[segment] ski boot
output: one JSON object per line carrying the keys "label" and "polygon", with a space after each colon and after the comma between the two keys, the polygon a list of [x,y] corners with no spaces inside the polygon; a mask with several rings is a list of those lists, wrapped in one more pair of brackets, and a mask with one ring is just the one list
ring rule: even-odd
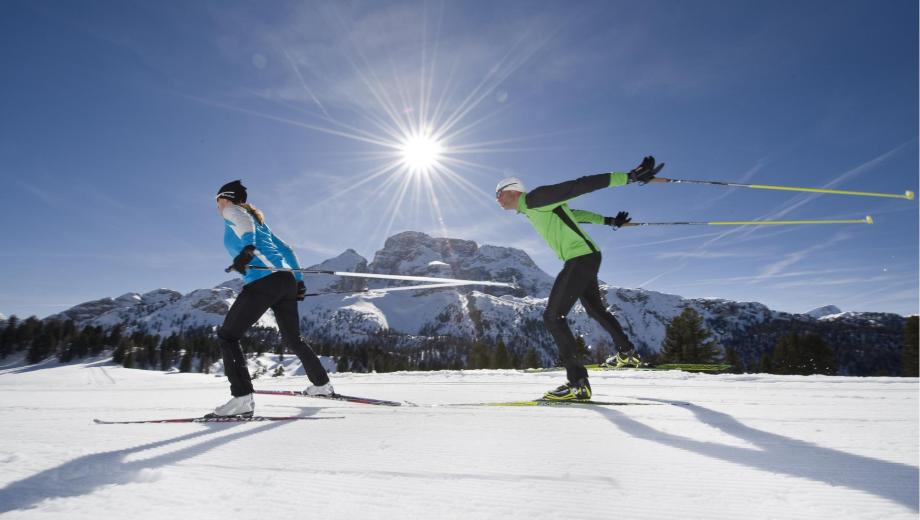
{"label": "ski boot", "polygon": [[636,351],[633,349],[626,352],[619,352],[614,356],[607,359],[604,365],[608,367],[616,368],[633,367],[639,368],[642,364],[641,359]]}
{"label": "ski boot", "polygon": [[574,383],[568,382],[551,391],[547,391],[542,398],[548,400],[560,401],[567,400],[590,400],[592,393],[590,385],[587,378],[583,378]]}
{"label": "ski boot", "polygon": [[226,403],[218,407],[211,413],[204,416],[206,418],[229,417],[252,417],[254,412],[254,401],[252,393],[246,395],[232,398]]}
{"label": "ski boot", "polygon": [[307,387],[304,393],[309,396],[331,396],[335,394],[332,384],[328,382],[326,384],[317,386],[318,385],[311,385]]}

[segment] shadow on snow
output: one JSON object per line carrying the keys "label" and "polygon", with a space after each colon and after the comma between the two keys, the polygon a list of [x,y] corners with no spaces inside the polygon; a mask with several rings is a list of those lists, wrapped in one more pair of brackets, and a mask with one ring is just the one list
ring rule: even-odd
{"label": "shadow on snow", "polygon": [[649,401],[678,405],[691,411],[698,420],[727,434],[755,445],[758,449],[751,449],[695,440],[659,431],[633,419],[616,409],[597,407],[597,411],[624,432],[636,437],[717,459],[766,471],[785,474],[866,492],[918,511],[918,468],[905,464],[889,462],[839,451],[746,426],[730,415],[695,405],[659,399],[642,399]]}
{"label": "shadow on snow", "polygon": [[[242,425],[231,423],[199,423],[207,429],[134,447],[82,456],[8,485],[0,490],[0,514],[15,510],[32,508],[47,499],[75,497],[89,494],[101,487],[111,485],[121,485],[144,480],[142,471],[170,465],[202,454],[233,441],[282,426],[285,422],[274,422],[216,437],[214,435]],[[146,459],[126,461],[127,457],[173,444],[193,440],[200,439],[196,444]],[[149,426],[162,427],[169,425],[155,424]]]}

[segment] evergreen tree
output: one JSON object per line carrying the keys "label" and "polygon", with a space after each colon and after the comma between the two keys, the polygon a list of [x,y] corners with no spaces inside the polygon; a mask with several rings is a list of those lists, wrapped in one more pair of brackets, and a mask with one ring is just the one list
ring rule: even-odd
{"label": "evergreen tree", "polygon": [[66,349],[70,353],[73,358],[84,358],[89,352],[90,337],[94,328],[88,326],[79,331],[74,337]]}
{"label": "evergreen tree", "polygon": [[806,375],[812,374],[835,375],[838,370],[838,363],[833,351],[823,340],[819,334],[811,333],[804,336],[801,341],[803,368],[802,372]]}
{"label": "evergreen tree", "polygon": [[212,360],[209,353],[206,352],[201,355],[201,359],[200,372],[206,374],[210,374],[210,365],[212,364]]}
{"label": "evergreen tree", "polygon": [[795,331],[780,338],[774,348],[772,357],[773,359],[773,373],[787,375],[800,373],[804,364],[801,347],[799,344],[799,336]]}
{"label": "evergreen tree", "polygon": [[58,353],[58,359],[60,363],[68,363],[74,359],[74,352],[71,345],[65,345]]}
{"label": "evergreen tree", "polygon": [[119,343],[113,351],[112,355],[112,359],[114,363],[122,363],[124,359],[126,348],[125,344]]}
{"label": "evergreen tree", "polygon": [[512,368],[511,361],[504,343],[501,339],[499,339],[491,360],[491,368],[500,369]]}
{"label": "evergreen tree", "polygon": [[[29,316],[17,329],[16,340],[18,344],[17,350],[20,350],[30,348],[32,343],[43,331],[43,325],[41,320],[34,316]],[[54,338],[48,338],[51,342]]]}
{"label": "evergreen tree", "polygon": [[179,337],[177,334],[173,333],[163,341],[160,347],[160,370],[167,371],[172,368],[175,358],[181,347]]}
{"label": "evergreen tree", "polygon": [[730,347],[726,347],[725,352],[725,363],[731,365],[731,369],[729,371],[732,373],[744,373],[744,366],[743,362],[735,349]]}
{"label": "evergreen tree", "polygon": [[516,369],[521,367],[522,357],[517,352],[511,351],[510,354],[510,362],[509,360],[510,368]]}
{"label": "evergreen tree", "polygon": [[19,321],[17,316],[13,315],[8,318],[5,328],[0,333],[0,359],[4,358],[17,349],[17,345],[16,338]]}
{"label": "evergreen tree", "polygon": [[88,350],[91,355],[97,355],[101,353],[106,346],[106,342],[105,331],[101,325],[90,329],[90,331],[87,337],[88,341]]}
{"label": "evergreen tree", "polygon": [[122,365],[125,368],[135,368],[135,353],[133,349],[130,349],[125,353]]}
{"label": "evergreen tree", "polygon": [[759,372],[764,373],[773,373],[774,369],[773,359],[771,355],[764,353],[761,357],[759,367]]}
{"label": "evergreen tree", "polygon": [[491,361],[491,356],[487,347],[482,341],[475,341],[473,344],[467,365],[467,368],[472,369],[476,369],[489,368]]}
{"label": "evergreen tree", "polygon": [[54,348],[61,339],[63,335],[63,327],[61,321],[52,320],[43,323],[43,332],[48,334],[51,338],[52,347],[49,354],[55,352]]}
{"label": "evergreen tree", "polygon": [[836,374],[838,365],[835,355],[819,335],[812,333],[800,336],[794,331],[779,340],[774,350],[773,357],[774,373],[802,375],[820,374],[831,375]]}
{"label": "evergreen tree", "polygon": [[601,343],[594,345],[591,362],[595,364],[600,364],[606,361],[613,353],[611,352],[610,345],[602,341]]}
{"label": "evergreen tree", "polygon": [[192,364],[193,356],[191,348],[187,348],[184,353],[180,361],[179,367],[179,371],[183,373],[188,373],[192,371]]}
{"label": "evergreen tree", "polygon": [[123,328],[122,324],[116,324],[110,331],[108,338],[104,341],[111,346],[116,348],[120,346],[123,339]]}
{"label": "evergreen tree", "polygon": [[588,348],[582,335],[579,335],[575,337],[577,359],[579,359],[585,362],[591,359],[591,354]]}
{"label": "evergreen tree", "polygon": [[721,359],[720,350],[714,341],[710,341],[711,334],[703,326],[701,316],[691,308],[686,307],[681,314],[673,319],[666,329],[666,335],[663,345],[661,357],[663,362],[678,363],[716,363]]}
{"label": "evergreen tree", "polygon": [[73,320],[68,320],[63,323],[61,333],[61,339],[66,340],[76,336],[77,330],[75,324]]}
{"label": "evergreen tree", "polygon": [[534,347],[530,347],[526,352],[521,364],[523,366],[520,368],[540,368],[541,363],[540,362],[538,354]]}
{"label": "evergreen tree", "polygon": [[918,377],[918,343],[920,343],[918,336],[918,315],[908,317],[904,332],[904,340],[902,354],[902,375],[909,377]]}
{"label": "evergreen tree", "polygon": [[349,362],[346,356],[343,355],[338,358],[336,365],[336,372],[348,372],[349,368]]}
{"label": "evergreen tree", "polygon": [[27,353],[27,362],[31,364],[40,362],[46,358],[52,353],[54,342],[52,335],[46,332],[40,332],[32,341]]}

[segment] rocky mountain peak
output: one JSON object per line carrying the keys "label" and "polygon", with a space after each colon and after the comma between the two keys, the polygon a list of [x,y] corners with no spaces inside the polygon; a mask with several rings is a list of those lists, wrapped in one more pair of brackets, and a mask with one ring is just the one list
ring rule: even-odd
{"label": "rocky mountain peak", "polygon": [[[377,251],[369,269],[373,273],[447,277],[467,279],[509,282],[516,282],[521,289],[512,292],[546,297],[552,285],[552,278],[537,267],[527,253],[516,248],[485,245],[480,247],[475,241],[461,239],[432,237],[424,233],[408,231],[394,235],[387,239],[382,250]],[[499,288],[489,288],[488,293],[505,294],[513,291]]]}
{"label": "rocky mountain peak", "polygon": [[827,305],[809,311],[805,313],[807,315],[817,319],[832,315],[841,314],[842,311],[837,307],[833,305]]}
{"label": "rocky mountain peak", "polygon": [[[364,288],[364,281],[356,278],[337,277],[330,275],[317,274],[305,276],[305,281],[309,292],[324,292],[358,290]],[[333,271],[354,272],[368,272],[367,260],[353,249],[349,248],[342,253],[335,257],[309,267],[309,269]]]}

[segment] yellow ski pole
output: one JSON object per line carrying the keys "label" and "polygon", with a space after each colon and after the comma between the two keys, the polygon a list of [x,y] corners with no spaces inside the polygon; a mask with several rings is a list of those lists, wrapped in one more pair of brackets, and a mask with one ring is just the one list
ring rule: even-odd
{"label": "yellow ski pole", "polygon": [[800,225],[823,224],[873,224],[874,222],[871,216],[867,216],[863,219],[833,220],[753,220],[731,221],[697,221],[675,222],[628,222],[621,227],[671,226],[680,225]]}
{"label": "yellow ski pole", "polygon": [[903,194],[870,192],[817,188],[785,186],[777,185],[750,184],[715,181],[710,181],[660,178],[659,182],[715,185],[733,187],[742,187],[760,189],[804,192],[828,194],[848,195],[874,197],[895,198],[909,200],[914,200],[915,195],[913,191],[908,190]]}

